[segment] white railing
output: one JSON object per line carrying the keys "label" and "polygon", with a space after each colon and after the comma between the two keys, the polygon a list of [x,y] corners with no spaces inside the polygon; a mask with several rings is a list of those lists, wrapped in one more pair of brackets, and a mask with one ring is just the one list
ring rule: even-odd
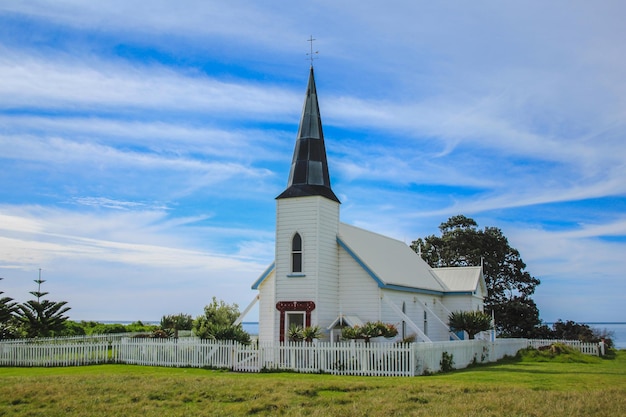
{"label": "white railing", "polygon": [[116,362],[130,364],[173,367],[201,367],[233,369],[234,363],[233,357],[236,349],[246,348],[235,341],[214,341],[191,338],[187,339],[158,339],[126,338],[117,343],[113,344],[113,358]]}
{"label": "white railing", "polygon": [[[310,344],[302,343],[266,344],[246,346],[232,341],[211,341],[194,338],[168,339],[133,338],[125,337],[118,341],[61,342],[57,340],[46,343],[41,338],[35,343],[0,342],[0,366],[72,366],[111,362],[129,364],[174,367],[200,367],[228,369],[240,372],[258,372],[274,370],[286,370],[305,373],[328,373],[342,375],[392,376],[412,376],[437,372],[445,368],[462,369],[472,364],[495,362],[506,356],[514,356],[521,348],[547,346],[557,342],[553,340],[499,339],[495,341],[477,340],[406,344],[349,342],[336,343],[320,342]],[[560,341],[589,354],[598,354],[598,345],[571,341]]]}
{"label": "white railing", "polygon": [[406,344],[349,342],[341,343],[302,343],[264,344],[257,346],[247,346],[232,342],[223,341],[179,340],[124,339],[118,344],[114,344],[114,360],[119,363],[160,366],[225,368],[240,372],[258,372],[276,370],[292,371],[304,373],[328,373],[342,375],[387,376],[412,376],[441,370],[443,353],[447,354],[451,361],[448,365],[456,369],[463,368],[473,363],[495,362],[507,355],[514,356],[518,350],[528,346],[527,339],[500,339],[495,342],[483,341],[460,341]]}
{"label": "white railing", "polygon": [[[483,340],[452,341],[442,342],[435,342],[427,344],[416,344],[416,369],[415,373],[418,375],[440,371],[446,366],[455,369],[460,369],[465,368],[471,364],[478,364],[482,363],[495,362],[507,356],[514,356],[521,349],[527,347],[527,343],[526,339],[498,339],[494,342]],[[447,355],[448,363],[444,365],[444,351]]]}
{"label": "white railing", "polygon": [[343,375],[390,376],[414,376],[414,344],[401,344],[373,343],[367,344],[360,342],[328,343],[319,342],[314,344],[298,343],[288,343],[277,345],[262,345],[258,347],[259,355],[259,365],[266,370],[289,370],[306,373],[329,373]]}
{"label": "white railing", "polygon": [[109,342],[102,343],[64,343],[46,344],[6,343],[0,343],[0,366],[54,367],[57,366],[72,366],[96,364],[104,363],[108,362],[109,348]]}
{"label": "white railing", "polygon": [[0,341],[0,344],[55,344],[78,343],[98,343],[118,341],[123,338],[134,337],[140,335],[149,335],[149,332],[133,332],[129,333],[115,333],[91,335],[67,336],[61,336],[46,338],[35,338],[13,339],[9,339]]}
{"label": "white railing", "polygon": [[550,346],[556,343],[558,343],[566,345],[585,354],[600,356],[604,354],[604,345],[602,342],[598,343],[590,343],[573,340],[564,340],[542,339],[529,339],[528,342],[528,346],[537,349]]}

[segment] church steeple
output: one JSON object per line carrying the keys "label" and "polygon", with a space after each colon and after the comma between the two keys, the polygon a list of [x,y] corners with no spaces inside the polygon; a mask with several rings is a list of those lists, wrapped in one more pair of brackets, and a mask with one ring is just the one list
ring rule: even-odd
{"label": "church steeple", "polygon": [[331,188],[321,120],[315,84],[313,67],[311,66],[308,84],[291,166],[287,189],[276,198],[280,199],[307,196],[322,196],[334,201],[340,202]]}

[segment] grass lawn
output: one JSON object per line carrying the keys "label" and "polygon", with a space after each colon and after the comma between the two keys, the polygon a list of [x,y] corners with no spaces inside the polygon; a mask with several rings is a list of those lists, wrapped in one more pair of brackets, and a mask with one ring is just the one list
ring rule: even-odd
{"label": "grass lawn", "polygon": [[445,374],[409,378],[381,377],[351,377],[286,373],[247,374],[198,369],[164,368],[123,365],[106,365],[64,368],[0,368],[0,416],[229,416],[233,415],[344,416],[544,416],[626,416],[626,351],[620,351],[614,359],[565,357],[548,361],[536,358],[508,361]]}

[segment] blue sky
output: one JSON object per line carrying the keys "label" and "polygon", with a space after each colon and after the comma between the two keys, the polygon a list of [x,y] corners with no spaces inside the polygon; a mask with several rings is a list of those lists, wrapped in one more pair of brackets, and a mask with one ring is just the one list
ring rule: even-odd
{"label": "blue sky", "polygon": [[0,3],[0,261],[0,291],[20,302],[30,299],[40,267],[50,299],[68,301],[73,320],[159,320],[162,315],[182,312],[198,316],[213,296],[245,308],[256,294],[249,288],[274,257],[275,197],[285,188],[308,74],[309,35],[314,37],[316,79],[333,187],[342,202],[341,221],[407,241],[438,233],[438,225],[452,215],[465,214],[484,226],[500,227],[527,264],[527,270],[542,281],[534,297],[544,320],[626,321],[626,53],[625,4],[620,1],[490,2],[268,1],[114,1],[38,0]]}

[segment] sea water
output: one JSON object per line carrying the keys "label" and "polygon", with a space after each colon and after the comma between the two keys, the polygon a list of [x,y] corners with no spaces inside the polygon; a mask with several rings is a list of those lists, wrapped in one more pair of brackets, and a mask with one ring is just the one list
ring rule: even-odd
{"label": "sea water", "polygon": [[626,349],[626,322],[609,322],[595,323],[591,322],[589,323],[585,323],[593,329],[602,331],[606,329],[611,334],[611,338],[613,341],[615,349]]}
{"label": "sea water", "polygon": [[258,336],[259,330],[259,323],[257,322],[242,322],[242,326],[245,331],[252,336]]}

